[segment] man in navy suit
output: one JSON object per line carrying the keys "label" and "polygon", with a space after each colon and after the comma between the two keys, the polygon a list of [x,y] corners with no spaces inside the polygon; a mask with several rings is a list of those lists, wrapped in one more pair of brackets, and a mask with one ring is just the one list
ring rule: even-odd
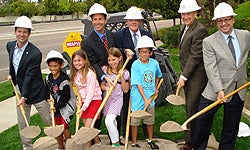
{"label": "man in navy suit", "polygon": [[[141,12],[137,7],[133,6],[127,10],[126,15],[124,18],[128,27],[125,28],[116,32],[115,35],[115,46],[121,50],[124,55],[125,58],[130,57],[131,58],[126,67],[129,72],[131,71],[131,67],[133,62],[138,58],[137,52],[134,50],[136,46],[137,42],[140,38],[141,36],[146,35],[152,38],[153,39],[152,34],[147,31],[143,30],[145,29],[140,29],[140,26],[142,22],[143,16],[142,18]],[[121,113],[121,125],[123,129],[123,131],[126,131],[126,127],[127,115],[129,102],[130,90],[128,93],[124,94],[124,98],[123,107]],[[147,130],[145,125],[143,124],[144,135],[147,136]]]}
{"label": "man in navy suit", "polygon": [[[28,41],[29,35],[30,37],[32,27],[32,23],[30,19],[26,16],[22,16],[17,18],[14,25],[15,29],[16,40],[8,42],[6,47],[9,55],[9,68],[10,68],[9,72],[10,76],[7,78],[11,79],[18,90],[21,98],[19,102],[17,102],[17,106],[23,105],[26,115],[28,121],[30,121],[30,115],[31,105],[34,105],[39,113],[44,123],[51,126],[51,120],[49,112],[50,110],[49,105],[45,99],[44,88],[44,84],[43,80],[40,66],[42,59],[42,54],[38,48],[34,45]],[[26,125],[25,121],[21,113],[20,109],[17,109],[17,113],[19,130],[25,129]],[[32,139],[24,138],[26,137],[20,136],[23,144],[23,149],[28,150],[32,150]]]}

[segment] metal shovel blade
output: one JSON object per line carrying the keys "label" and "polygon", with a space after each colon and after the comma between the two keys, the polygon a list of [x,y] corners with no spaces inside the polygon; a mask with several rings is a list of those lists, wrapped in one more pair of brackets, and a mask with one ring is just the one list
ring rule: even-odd
{"label": "metal shovel blade", "polygon": [[75,143],[78,144],[84,144],[91,140],[95,137],[100,133],[100,130],[94,128],[82,127],[78,130],[78,131],[73,138]]}
{"label": "metal shovel blade", "polygon": [[41,130],[39,126],[30,126],[26,127],[20,131],[20,135],[24,136],[26,138],[31,138],[31,139],[36,137],[40,134]]}
{"label": "metal shovel blade", "polygon": [[177,123],[173,121],[168,121],[164,123],[160,126],[160,132],[171,133],[175,132],[179,132],[184,131],[182,127]]}
{"label": "metal shovel blade", "polygon": [[177,95],[172,94],[168,96],[167,95],[166,99],[170,104],[175,105],[185,105],[185,100],[181,97]]}
{"label": "metal shovel blade", "polygon": [[49,127],[45,127],[44,130],[44,132],[47,136],[54,137],[54,138],[57,137],[63,133],[64,129],[64,125],[58,125],[60,126],[51,127],[53,126]]}
{"label": "metal shovel blade", "polygon": [[140,119],[144,119],[149,117],[152,116],[152,115],[147,112],[143,110],[137,110],[133,112],[130,114],[130,117]]}

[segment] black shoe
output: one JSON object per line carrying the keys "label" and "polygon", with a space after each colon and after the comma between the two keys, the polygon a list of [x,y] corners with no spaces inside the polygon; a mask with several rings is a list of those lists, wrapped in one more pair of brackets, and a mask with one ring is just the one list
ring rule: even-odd
{"label": "black shoe", "polygon": [[151,140],[147,142],[148,146],[152,149],[159,149],[158,145],[157,145]]}
{"label": "black shoe", "polygon": [[141,148],[140,145],[136,144],[131,144],[131,147]]}

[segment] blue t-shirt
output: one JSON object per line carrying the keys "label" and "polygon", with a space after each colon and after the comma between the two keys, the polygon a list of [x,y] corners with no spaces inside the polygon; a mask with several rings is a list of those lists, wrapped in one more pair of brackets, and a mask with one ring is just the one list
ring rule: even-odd
{"label": "blue t-shirt", "polygon": [[[162,76],[162,74],[158,63],[155,59],[151,58],[149,58],[149,63],[145,64],[141,63],[139,59],[138,59],[132,64],[131,73],[131,83],[132,87],[130,95],[131,96],[132,104],[132,111],[139,110],[143,110],[145,105],[144,101],[138,89],[137,85],[141,85],[143,87],[144,93],[148,100],[150,99],[150,98],[155,92],[156,91],[155,84],[156,77],[161,78]],[[151,107],[155,105],[154,99],[149,107]]]}

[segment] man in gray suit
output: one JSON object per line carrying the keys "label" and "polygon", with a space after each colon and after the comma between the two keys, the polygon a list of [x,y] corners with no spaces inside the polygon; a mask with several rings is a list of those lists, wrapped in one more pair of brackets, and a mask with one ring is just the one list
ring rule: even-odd
{"label": "man in gray suit", "polygon": [[[197,112],[198,107],[201,95],[207,83],[207,78],[206,73],[204,68],[202,48],[202,42],[204,38],[208,36],[207,29],[197,19],[197,11],[202,8],[198,6],[195,0],[182,0],[178,12],[181,13],[182,20],[184,24],[181,26],[180,45],[180,57],[181,75],[177,84],[184,87],[186,106],[186,117],[188,118]],[[185,132],[185,145],[180,149],[185,150],[190,150],[194,147],[192,145],[193,141],[194,131],[195,126],[191,122],[189,127],[191,130]]]}
{"label": "man in gray suit", "polygon": [[207,145],[208,140],[214,116],[218,109],[223,105],[224,107],[224,113],[221,137],[219,146],[219,150],[233,150],[236,140],[242,111],[247,90],[246,88],[235,94],[232,98],[226,99],[223,97],[247,82],[247,61],[250,48],[250,31],[234,29],[233,26],[235,22],[234,18],[235,14],[232,8],[229,4],[223,2],[215,7],[213,20],[215,20],[219,31],[204,39],[203,44],[203,53],[204,63],[208,79],[208,83],[202,95],[198,110],[202,109],[209,105],[218,99],[223,99],[223,103],[215,107],[206,113],[197,118],[196,122],[195,137],[195,149],[200,150],[205,150]]}

